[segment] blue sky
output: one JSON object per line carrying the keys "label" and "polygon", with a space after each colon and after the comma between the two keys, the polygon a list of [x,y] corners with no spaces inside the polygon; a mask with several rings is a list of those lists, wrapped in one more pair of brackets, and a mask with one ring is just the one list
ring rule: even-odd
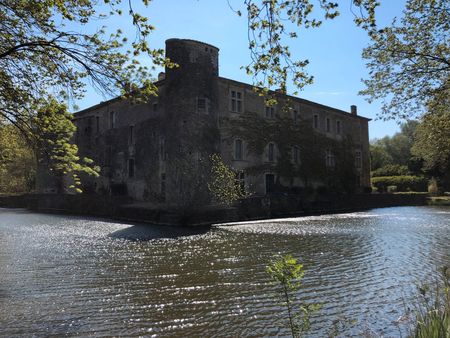
{"label": "blue sky", "polygon": [[[348,111],[351,104],[358,105],[358,114],[374,119],[370,124],[369,130],[371,139],[393,134],[399,130],[398,124],[393,121],[386,122],[376,119],[376,115],[380,108],[380,102],[369,104],[357,92],[364,88],[361,79],[368,77],[365,62],[361,57],[362,49],[370,43],[367,34],[353,23],[353,15],[350,9],[350,0],[339,1],[341,15],[335,19],[326,21],[319,28],[300,31],[298,39],[293,40],[290,47],[294,58],[307,58],[311,62],[306,71],[315,77],[314,84],[306,87],[298,95],[302,98]],[[164,48],[164,40],[171,38],[184,38],[198,40],[212,44],[220,49],[220,76],[244,82],[251,83],[251,79],[239,68],[250,61],[248,47],[246,18],[237,16],[230,8],[227,0],[153,0],[148,7],[142,6],[140,1],[134,0],[133,4],[140,14],[147,16],[156,29],[149,39],[150,45],[154,48]],[[377,13],[380,24],[388,24],[394,16],[401,16],[401,12],[404,7],[404,0],[382,1],[382,6]],[[119,27],[133,36],[134,32],[127,15],[105,22],[110,29]],[[106,99],[92,90],[88,90],[86,97],[76,103],[81,110]],[[232,8],[244,10],[243,0],[228,0]],[[145,58],[140,61],[146,62]]]}

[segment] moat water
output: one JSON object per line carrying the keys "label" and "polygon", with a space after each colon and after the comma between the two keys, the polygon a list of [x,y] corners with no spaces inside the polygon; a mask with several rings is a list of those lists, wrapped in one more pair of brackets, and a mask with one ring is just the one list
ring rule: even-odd
{"label": "moat water", "polygon": [[398,337],[408,330],[407,311],[414,306],[418,295],[416,285],[431,279],[438,267],[450,263],[450,207],[400,207],[370,210],[365,212],[243,223],[235,225],[191,230],[176,228],[124,224],[96,218],[39,214],[22,210],[0,209],[0,337],[62,336],[248,337],[289,336],[283,308],[279,306],[276,290],[264,268],[275,253],[290,254],[302,261],[307,270],[299,296],[303,301],[321,303],[322,307],[312,318],[311,329],[306,336],[326,337],[336,319],[344,324],[339,336],[369,336]]}

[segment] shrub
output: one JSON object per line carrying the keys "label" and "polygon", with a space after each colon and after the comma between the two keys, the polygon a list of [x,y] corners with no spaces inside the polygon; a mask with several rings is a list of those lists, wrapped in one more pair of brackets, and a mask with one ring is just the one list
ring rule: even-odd
{"label": "shrub", "polygon": [[293,338],[301,337],[303,333],[309,330],[310,326],[310,315],[321,307],[319,304],[306,303],[298,300],[296,296],[297,291],[301,288],[302,284],[301,282],[305,272],[304,271],[303,265],[290,255],[286,255],[284,256],[276,256],[269,264],[266,268],[267,273],[268,273],[273,281],[279,287],[279,296],[287,311],[287,319],[291,333]]}
{"label": "shrub", "polygon": [[428,192],[432,195],[438,195],[439,192],[437,180],[433,177],[428,183]]}
{"label": "shrub", "polygon": [[411,174],[407,166],[403,165],[393,164],[389,164],[384,166],[373,171],[372,172],[372,177],[396,176],[400,176],[409,175]]}
{"label": "shrub", "polygon": [[387,191],[388,193],[392,193],[397,192],[397,186],[395,185],[391,185],[387,187]]}
{"label": "shrub", "polygon": [[380,192],[387,192],[387,187],[392,186],[396,186],[398,191],[427,191],[427,182],[428,182],[427,178],[418,176],[386,176],[382,177],[376,177],[372,178],[372,185]]}
{"label": "shrub", "polygon": [[437,283],[434,288],[430,288],[429,285],[424,285],[418,288],[422,297],[416,312],[416,324],[409,337],[416,338],[428,338],[432,337],[441,338],[450,337],[450,267],[443,267],[441,270],[441,281]]}

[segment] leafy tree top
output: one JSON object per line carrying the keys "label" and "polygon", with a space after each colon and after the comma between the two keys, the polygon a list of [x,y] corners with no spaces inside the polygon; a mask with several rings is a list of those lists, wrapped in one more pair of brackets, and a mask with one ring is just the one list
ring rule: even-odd
{"label": "leafy tree top", "polygon": [[[88,33],[90,23],[101,25],[103,20],[115,15],[122,15],[122,0],[105,0],[101,1],[79,0],[43,0],[12,1],[0,1],[0,115],[20,127],[31,129],[28,117],[34,113],[34,106],[39,99],[50,94],[56,95],[61,98],[78,98],[84,95],[87,82],[106,95],[134,93],[145,95],[156,94],[156,88],[152,83],[148,67],[140,64],[133,58],[143,52],[149,56],[154,65],[172,65],[163,57],[163,50],[150,48],[146,38],[155,28],[148,23],[148,19],[134,12],[131,1],[127,2],[129,15],[136,29],[136,37],[134,41],[128,42],[127,38],[121,30],[109,32],[105,26],[99,26],[93,33]],[[76,32],[68,27],[79,27]],[[150,0],[143,0],[143,4],[148,4]]]}
{"label": "leafy tree top", "polygon": [[373,34],[372,44],[364,50],[363,56],[367,61],[367,66],[369,70],[369,78],[364,81],[366,88],[361,93],[367,96],[369,101],[382,100],[383,104],[382,109],[379,115],[384,119],[405,119],[423,114],[427,107],[434,102],[432,98],[448,91],[450,87],[450,2],[446,0],[408,0],[404,12],[404,16],[399,20],[395,18],[391,25],[380,30]]}

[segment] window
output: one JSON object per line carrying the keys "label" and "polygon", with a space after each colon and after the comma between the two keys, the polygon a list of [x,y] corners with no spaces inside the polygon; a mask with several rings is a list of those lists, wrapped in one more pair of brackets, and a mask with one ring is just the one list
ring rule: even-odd
{"label": "window", "polygon": [[158,102],[157,104],[156,102],[152,104],[152,108],[155,113],[158,109]]}
{"label": "window", "polygon": [[165,173],[161,173],[160,188],[161,195],[165,198],[166,192],[166,175]]}
{"label": "window", "polygon": [[129,159],[128,162],[128,176],[129,178],[133,178],[135,174],[135,164],[134,159]]}
{"label": "window", "polygon": [[293,110],[292,115],[294,124],[298,124],[299,116],[298,112],[297,110]]}
{"label": "window", "polygon": [[237,160],[242,160],[243,151],[243,147],[242,140],[238,139],[236,139],[234,143],[234,159]]}
{"label": "window", "polygon": [[275,113],[275,107],[273,106],[266,106],[265,109],[265,114],[266,118],[273,119],[275,118],[276,111]]}
{"label": "window", "polygon": [[233,112],[242,112],[243,104],[243,96],[242,92],[238,91],[231,90],[230,93],[230,110]]}
{"label": "window", "polygon": [[167,154],[165,148],[165,141],[164,137],[160,137],[160,159],[163,161],[167,159]]}
{"label": "window", "polygon": [[326,162],[326,166],[330,168],[334,168],[335,166],[335,158],[333,153],[331,149],[327,149],[326,152],[326,159],[325,157]]}
{"label": "window", "polygon": [[274,162],[275,158],[275,147],[274,143],[269,143],[267,149],[267,160],[270,162]]}
{"label": "window", "polygon": [[297,146],[293,146],[291,150],[292,158],[292,162],[296,164],[300,163],[300,148]]}
{"label": "window", "polygon": [[355,153],[355,166],[357,169],[361,169],[362,167],[362,158],[361,154],[362,155],[360,150],[357,150]]}
{"label": "window", "polygon": [[105,150],[104,155],[104,166],[109,167],[112,163],[113,154],[112,150],[112,146],[108,145]]}
{"label": "window", "polygon": [[112,111],[112,112],[109,113],[110,124],[110,128],[112,129],[115,128],[116,120],[116,113]]}
{"label": "window", "polygon": [[330,118],[326,118],[326,132],[329,133],[331,132],[331,122]]}
{"label": "window", "polygon": [[129,127],[129,144],[133,144],[134,140],[133,133],[134,135],[134,127],[135,126],[131,125]]}
{"label": "window", "polygon": [[87,120],[87,124],[84,130],[85,134],[89,135],[91,134],[92,126],[92,117],[88,117]]}
{"label": "window", "polygon": [[205,113],[209,113],[210,109],[210,102],[208,98],[197,98],[197,112]]}
{"label": "window", "polygon": [[339,135],[341,134],[341,122],[342,121],[338,120],[336,122],[336,134]]}
{"label": "window", "polygon": [[192,50],[189,55],[190,62],[192,63],[196,63],[198,59],[198,51],[196,50]]}
{"label": "window", "polygon": [[235,185],[240,188],[241,192],[244,192],[245,190],[245,173],[241,171],[242,172],[237,172],[235,178]]}
{"label": "window", "polygon": [[96,116],[96,132],[98,133],[100,130],[99,120],[99,116]]}
{"label": "window", "polygon": [[319,129],[319,117],[316,113],[313,117],[313,125],[314,129]]}
{"label": "window", "polygon": [[275,188],[275,175],[273,174],[265,174],[265,180],[266,190],[266,194],[270,194],[270,193],[274,192]]}

